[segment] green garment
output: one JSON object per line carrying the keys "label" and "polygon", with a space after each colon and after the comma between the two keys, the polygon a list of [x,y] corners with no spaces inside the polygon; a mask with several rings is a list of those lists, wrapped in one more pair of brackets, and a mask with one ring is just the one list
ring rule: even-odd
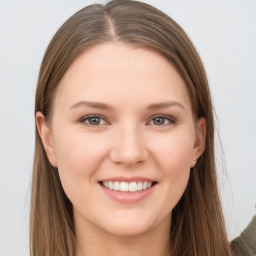
{"label": "green garment", "polygon": [[242,232],[240,236],[234,239],[231,243],[231,247],[234,253],[234,256],[256,256],[256,216],[254,216],[252,220],[243,232]]}

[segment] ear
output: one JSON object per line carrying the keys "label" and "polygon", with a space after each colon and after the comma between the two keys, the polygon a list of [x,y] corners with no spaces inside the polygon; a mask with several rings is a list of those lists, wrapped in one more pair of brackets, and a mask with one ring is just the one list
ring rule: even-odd
{"label": "ear", "polygon": [[53,143],[52,134],[50,130],[45,121],[45,118],[42,112],[37,112],[35,117],[37,129],[40,136],[45,150],[49,160],[51,164],[55,167],[57,167],[57,161]]}
{"label": "ear", "polygon": [[196,137],[194,146],[193,150],[193,154],[191,164],[191,168],[195,166],[196,164],[197,159],[202,155],[205,149],[206,131],[206,119],[202,117],[203,118],[198,119],[196,125]]}

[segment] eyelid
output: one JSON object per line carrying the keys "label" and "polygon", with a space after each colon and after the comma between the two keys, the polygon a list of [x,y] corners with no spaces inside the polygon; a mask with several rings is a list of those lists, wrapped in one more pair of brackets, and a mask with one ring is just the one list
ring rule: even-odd
{"label": "eyelid", "polygon": [[[80,118],[78,122],[88,126],[93,127],[101,126],[102,124],[101,125],[92,125],[85,123],[85,121],[91,118],[99,118],[105,121],[105,123],[107,123],[106,118],[104,116],[97,114],[89,114],[91,115],[82,116],[84,117]],[[107,125],[105,124],[103,124],[103,125]]]}
{"label": "eyelid", "polygon": [[[168,120],[170,122],[169,124],[159,125],[157,126],[161,127],[163,127],[171,124],[175,124],[176,122],[176,118],[172,117],[172,116],[160,114],[155,114],[157,115],[152,116],[148,122],[150,122],[154,119],[160,117],[158,118],[163,118]],[[156,126],[158,125],[156,125],[154,125]]]}
{"label": "eyelid", "polygon": [[[107,123],[106,118],[103,116],[99,114],[91,114],[89,115],[83,116],[83,117],[79,119],[79,123],[81,123],[91,127],[95,127],[105,125],[107,124],[104,124],[92,125],[85,123],[85,121],[91,118],[99,118],[105,121],[105,123]],[[170,124],[174,124],[176,123],[176,119],[174,117],[167,115],[159,114],[155,114],[157,115],[152,116],[147,123],[147,124],[152,121],[156,118],[163,118],[169,121],[169,124],[159,125],[154,125],[161,127],[166,126]]]}

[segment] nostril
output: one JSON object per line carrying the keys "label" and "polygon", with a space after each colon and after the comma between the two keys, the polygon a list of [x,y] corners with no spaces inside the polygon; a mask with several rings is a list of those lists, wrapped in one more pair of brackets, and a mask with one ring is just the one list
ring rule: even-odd
{"label": "nostril", "polygon": [[126,136],[123,136],[123,138],[116,146],[111,149],[110,156],[111,160],[117,164],[120,164],[128,166],[134,166],[140,164],[141,164],[147,160],[148,156],[147,150],[146,150],[142,144],[137,142],[133,137],[132,139],[130,135],[129,138],[124,138]]}

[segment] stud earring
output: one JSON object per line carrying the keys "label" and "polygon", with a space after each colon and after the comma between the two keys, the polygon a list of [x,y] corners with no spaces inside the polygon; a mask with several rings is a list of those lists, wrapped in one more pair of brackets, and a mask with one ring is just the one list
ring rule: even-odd
{"label": "stud earring", "polygon": [[193,161],[196,161],[196,158],[194,156]]}

